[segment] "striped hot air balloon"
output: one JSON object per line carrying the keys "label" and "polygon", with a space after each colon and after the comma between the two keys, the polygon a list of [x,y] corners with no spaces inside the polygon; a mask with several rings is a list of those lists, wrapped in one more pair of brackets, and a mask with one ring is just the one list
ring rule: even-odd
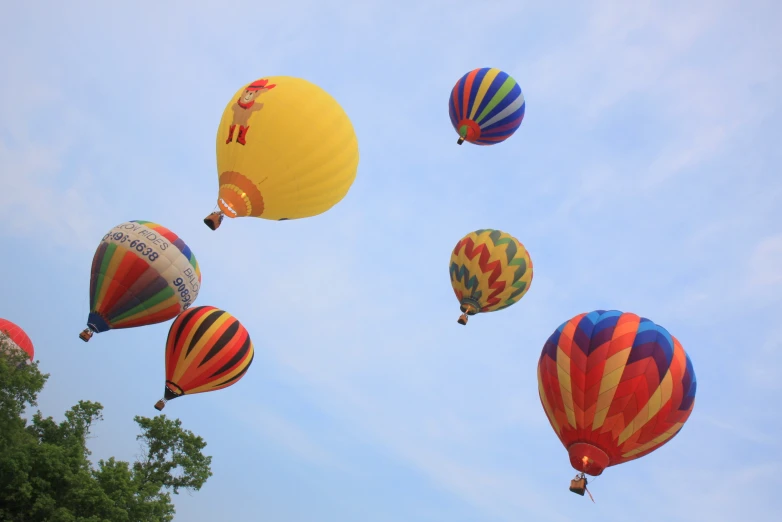
{"label": "striped hot air balloon", "polygon": [[518,129],[522,122],[525,112],[525,100],[521,89],[514,79],[504,72],[495,68],[478,68],[464,75],[453,88],[449,101],[449,113],[452,124],[459,136],[457,143],[461,145],[465,141],[478,145],[492,145],[506,140]]}
{"label": "striped hot air balloon", "polygon": [[665,329],[650,320],[631,313],[599,310],[578,315],[563,324],[552,334],[544,345],[538,366],[539,395],[544,409],[552,427],[568,452],[571,464],[582,475],[575,480],[583,480],[582,487],[570,487],[582,496],[586,485],[584,474],[598,476],[607,468],[642,457],[671,440],[681,429],[693,410],[696,388],[696,380],[692,364],[678,340]]}
{"label": "striped hot air balloon", "polygon": [[166,377],[164,397],[156,403],[155,408],[162,411],[166,402],[186,394],[193,394],[214,391],[233,385],[242,378],[250,366],[254,357],[254,348],[248,332],[236,318],[229,313],[211,306],[198,306],[183,313],[172,323],[168,336],[165,354],[165,365]]}
{"label": "striped hot air balloon", "polygon": [[468,234],[458,242],[451,255],[450,262],[450,276],[453,289],[463,313],[457,322],[466,326],[469,315],[501,310],[512,305],[521,299],[529,289],[533,276],[533,267],[531,259],[526,249],[517,239],[502,231],[485,228]]}
{"label": "striped hot air balloon", "polygon": [[0,338],[5,338],[10,342],[12,347],[24,351],[28,356],[30,361],[34,361],[34,347],[32,342],[27,334],[22,328],[10,321],[0,318]]}
{"label": "striped hot air balloon", "polygon": [[198,294],[201,282],[201,272],[195,256],[183,240],[170,230],[158,224],[147,221],[133,220],[116,226],[104,236],[93,258],[90,285],[90,312],[88,318],[88,327],[79,335],[86,343],[95,332],[104,332],[110,329],[129,328],[164,322],[172,319],[192,305]]}

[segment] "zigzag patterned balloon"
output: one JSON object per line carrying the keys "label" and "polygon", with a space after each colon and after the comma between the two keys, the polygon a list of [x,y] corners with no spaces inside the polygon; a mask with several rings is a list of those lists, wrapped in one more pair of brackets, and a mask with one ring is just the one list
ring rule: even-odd
{"label": "zigzag patterned balloon", "polygon": [[540,399],[553,429],[567,450],[573,467],[580,472],[596,476],[601,474],[605,468],[642,457],[666,443],[679,432],[693,410],[696,387],[696,380],[692,364],[678,340],[662,327],[647,319],[631,313],[599,310],[580,314],[561,325],[550,337],[543,348],[538,367],[538,378]]}
{"label": "zigzag patterned balloon", "polygon": [[463,325],[467,325],[468,315],[495,311],[504,309],[519,301],[529,289],[533,276],[533,266],[529,254],[523,245],[512,236],[502,231],[491,229],[482,229],[468,234],[458,242],[452,253],[450,261],[450,273],[451,283],[463,313],[458,322]]}

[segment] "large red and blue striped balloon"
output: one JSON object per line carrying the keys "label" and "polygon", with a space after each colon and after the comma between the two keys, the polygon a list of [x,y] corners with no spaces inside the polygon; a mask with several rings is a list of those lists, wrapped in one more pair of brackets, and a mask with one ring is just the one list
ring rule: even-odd
{"label": "large red and blue striped balloon", "polygon": [[605,468],[643,457],[671,440],[680,431],[692,412],[697,386],[692,363],[678,340],[664,328],[647,319],[632,313],[598,310],[590,313],[582,313],[563,323],[550,337],[543,348],[538,367],[538,378],[540,399],[552,427],[569,454],[571,465],[578,471],[595,476],[600,475]]}
{"label": "large red and blue striped balloon", "polygon": [[452,124],[459,136],[457,143],[461,144],[465,141],[478,145],[492,145],[506,140],[518,129],[522,122],[525,112],[525,101],[521,88],[513,78],[506,73],[496,68],[478,68],[464,75],[453,88],[449,102],[449,112]]}

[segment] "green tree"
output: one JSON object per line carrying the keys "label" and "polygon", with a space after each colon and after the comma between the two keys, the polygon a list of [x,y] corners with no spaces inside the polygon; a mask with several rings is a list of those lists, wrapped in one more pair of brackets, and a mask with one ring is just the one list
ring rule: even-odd
{"label": "green tree", "polygon": [[144,449],[143,457],[132,464],[112,458],[93,466],[86,443],[91,427],[102,418],[102,407],[98,402],[81,401],[66,412],[64,421],[58,423],[51,417],[44,418],[38,410],[30,420],[23,417],[27,407],[35,407],[38,394],[43,388],[49,375],[40,373],[37,363],[24,364],[26,355],[10,348],[7,341],[0,337],[0,520],[11,522],[133,522],[172,521],[175,512],[170,493],[178,494],[180,490],[198,491],[211,475],[211,457],[202,454],[206,444],[202,438],[182,428],[180,420],[168,419],[164,414],[151,418],[139,416],[134,418],[141,431],[137,437]]}

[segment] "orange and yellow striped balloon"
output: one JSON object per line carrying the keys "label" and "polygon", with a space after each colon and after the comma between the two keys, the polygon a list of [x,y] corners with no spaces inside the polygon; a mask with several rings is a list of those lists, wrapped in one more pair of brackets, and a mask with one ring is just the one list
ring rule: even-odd
{"label": "orange and yellow striped balloon", "polygon": [[514,237],[502,231],[490,229],[482,229],[468,234],[458,242],[452,253],[450,261],[450,276],[452,286],[463,313],[458,322],[464,326],[467,322],[467,316],[479,313],[501,310],[512,305],[521,299],[529,289],[533,276],[533,267],[531,259],[525,247]]}
{"label": "orange and yellow striped balloon", "polygon": [[696,390],[696,380],[692,364],[678,340],[662,327],[647,319],[631,313],[599,310],[580,314],[561,325],[545,343],[538,365],[539,396],[552,427],[568,452],[572,466],[578,471],[595,476],[600,475],[605,468],[639,458],[655,450],[673,438],[681,429],[693,410]]}
{"label": "orange and yellow striped balloon", "polygon": [[200,306],[192,308],[178,316],[171,326],[167,340],[165,356],[166,378],[164,397],[155,406],[158,410],[162,410],[166,402],[183,395],[200,393],[218,390],[235,384],[244,376],[252,362],[254,355],[254,348],[248,333],[238,320],[229,313],[211,306]]}

